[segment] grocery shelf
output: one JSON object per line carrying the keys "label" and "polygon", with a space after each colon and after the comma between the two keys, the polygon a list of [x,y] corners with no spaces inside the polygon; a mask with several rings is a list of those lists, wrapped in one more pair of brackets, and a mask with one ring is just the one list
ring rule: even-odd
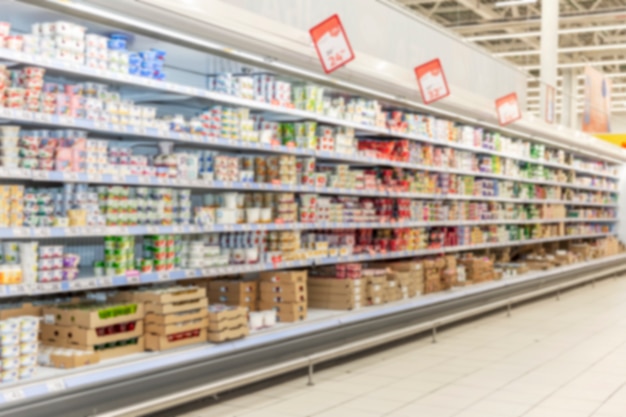
{"label": "grocery shelf", "polygon": [[407,250],[384,253],[378,253],[338,256],[329,256],[323,258],[253,264],[235,265],[225,265],[202,268],[180,269],[169,271],[163,271],[112,276],[98,277],[82,274],[81,278],[71,281],[6,285],[0,285],[0,299],[7,298],[77,292],[91,290],[108,289],[118,287],[179,281],[187,279],[221,277],[267,271],[310,267],[342,263],[379,261],[393,259],[417,257],[486,249],[537,244],[571,240],[601,238],[615,235],[615,232],[580,235],[575,235],[480,244],[437,248],[433,249]]}
{"label": "grocery shelf", "polygon": [[[0,48],[0,58],[22,64],[39,66],[54,71],[110,82],[172,93],[231,105],[244,107],[257,111],[265,111],[289,117],[316,121],[322,123],[353,128],[365,133],[405,139],[483,154],[498,156],[515,160],[617,180],[618,176],[577,168],[569,165],[532,159],[487,149],[479,148],[458,143],[436,140],[420,135],[395,132],[388,129],[371,126],[309,112],[237,97],[189,86],[97,69],[77,64]],[[133,136],[172,140],[188,144],[209,144],[226,148],[242,149],[238,141],[210,140],[186,133],[156,131],[155,129],[141,127],[125,127],[103,123],[75,120],[67,117],[42,114],[33,114],[20,110],[5,109],[4,115],[25,123],[42,124],[87,129],[96,132],[118,133]],[[267,151],[355,162],[385,164],[392,166],[439,171],[435,167],[422,168],[414,164],[406,164],[371,158],[353,158],[347,155],[330,152],[291,148],[284,146],[255,146],[262,144],[242,142],[246,150]],[[465,172],[469,175],[476,175],[494,178],[502,178],[494,174],[484,174],[473,172]],[[593,186],[585,188],[597,191]],[[539,183],[530,179],[525,182]],[[554,185],[549,182],[542,182],[547,185]],[[444,169],[443,172],[452,172]]]}
{"label": "grocery shelf", "polygon": [[0,179],[15,181],[23,180],[30,181],[60,183],[80,183],[118,185],[185,188],[210,191],[219,190],[258,192],[262,191],[269,192],[312,193],[326,195],[342,195],[370,197],[449,200],[467,200],[526,204],[553,204],[576,205],[596,207],[614,207],[618,203],[595,203],[582,201],[550,199],[529,199],[473,195],[383,191],[364,189],[363,190],[331,187],[318,187],[306,185],[297,185],[245,182],[210,181],[201,179],[189,180],[137,175],[107,174],[93,174],[70,172],[31,170],[19,168],[0,168]]}
{"label": "grocery shelf", "polygon": [[[294,148],[286,146],[210,137],[201,135],[160,130],[151,127],[113,124],[106,122],[98,122],[87,119],[82,119],[0,107],[0,119],[4,118],[18,123],[39,126],[80,129],[103,134],[117,134],[136,138],[166,140],[197,147],[213,147],[237,150],[262,151],[262,152],[314,157],[320,159],[326,159],[370,165],[397,167],[432,172],[439,172],[544,185],[598,192],[617,193],[618,189],[604,189],[596,187],[553,181],[538,180],[498,174],[462,170],[444,167],[435,167],[404,162],[400,162],[384,159],[345,154],[334,152]],[[67,178],[75,178],[79,173],[68,173]],[[65,181],[65,175],[58,180]]]}
{"label": "grocery shelf", "polygon": [[[40,375],[31,380],[7,385],[0,390],[0,415],[15,417],[46,417],[53,415],[76,417],[114,409],[123,405],[128,405],[199,385],[270,363],[276,363],[276,358],[287,360],[318,352],[324,347],[332,347],[406,326],[405,324],[433,320],[445,314],[464,311],[475,306],[498,300],[505,300],[544,287],[549,284],[571,281],[573,277],[595,272],[598,276],[614,274],[625,267],[626,253],[543,271],[532,272],[521,276],[467,286],[406,300],[349,311],[326,311],[312,310],[311,319],[254,333],[247,338],[218,345],[207,344],[191,346],[163,352],[138,354],[72,370],[44,369]],[[140,383],[143,390],[131,389]]]}
{"label": "grocery shelf", "polygon": [[159,234],[168,234],[183,235],[227,232],[253,232],[258,231],[309,230],[350,229],[386,229],[432,227],[473,226],[508,225],[529,225],[563,223],[612,223],[617,222],[617,218],[559,218],[551,219],[505,220],[506,219],[490,220],[411,221],[395,222],[331,222],[297,223],[236,224],[217,224],[201,226],[193,225],[147,226],[96,226],[74,227],[0,227],[0,239],[17,239],[74,238],[116,236],[137,236]]}

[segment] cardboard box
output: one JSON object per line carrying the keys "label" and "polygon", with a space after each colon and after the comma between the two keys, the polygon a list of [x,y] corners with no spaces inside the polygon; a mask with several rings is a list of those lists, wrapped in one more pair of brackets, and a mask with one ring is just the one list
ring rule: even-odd
{"label": "cardboard box", "polygon": [[188,345],[202,343],[206,343],[207,339],[207,331],[205,327],[200,328],[196,328],[191,331],[195,331],[192,337],[191,335],[182,339],[174,340],[169,335],[147,334],[145,338],[145,349],[151,351],[159,351],[166,350]]}
{"label": "cardboard box", "polygon": [[155,324],[163,326],[177,323],[186,322],[199,319],[205,318],[208,314],[205,307],[200,309],[164,315],[152,313],[148,313],[145,317],[145,324]]}
{"label": "cardboard box", "polygon": [[266,282],[283,283],[302,284],[306,284],[308,274],[308,270],[299,270],[297,271],[274,271],[262,272],[260,275],[260,280]]}
{"label": "cardboard box", "polygon": [[193,300],[182,301],[169,304],[155,304],[151,303],[147,304],[148,308],[149,308],[151,313],[162,315],[166,315],[189,311],[193,310],[204,309],[209,306],[207,297]]}
{"label": "cardboard box", "polygon": [[322,299],[316,300],[310,299],[308,302],[308,307],[313,308],[335,310],[351,310],[361,308],[364,304],[365,300],[356,300],[348,298],[346,299]]}
{"label": "cardboard box", "polygon": [[[83,328],[97,328],[144,319],[144,308],[143,303],[139,302],[119,304],[117,306],[109,305],[100,307],[95,303],[91,309],[79,309],[76,305],[56,306],[47,306],[43,308],[44,323],[53,324],[64,326],[77,326]],[[109,312],[118,308],[122,311],[129,308],[134,305],[134,312],[129,314],[109,315],[105,310]]]}
{"label": "cardboard box", "polygon": [[361,288],[365,285],[362,279],[341,279],[331,278],[309,277],[307,283],[307,288],[309,289],[309,293],[312,291],[322,291],[326,290],[331,291],[341,291],[350,289]]}
{"label": "cardboard box", "polygon": [[281,302],[306,302],[307,298],[307,283],[287,283],[283,282],[279,283],[269,282],[261,282],[260,285],[259,299],[263,301],[272,301],[276,303]]}
{"label": "cardboard box", "polygon": [[209,299],[211,302],[215,302],[230,305],[252,306],[256,307],[256,301],[258,297],[258,282],[254,281],[220,280],[218,281],[211,281],[209,285]]}
{"label": "cardboard box", "polygon": [[0,320],[4,320],[17,317],[24,316],[33,316],[38,317],[42,315],[42,306],[36,306],[30,303],[15,303],[17,304],[5,303],[0,310]]}
{"label": "cardboard box", "polygon": [[49,364],[45,366],[48,366],[63,369],[71,369],[85,366],[100,363],[100,356],[98,352],[85,352],[84,354],[68,355],[62,355],[51,353],[49,356]]}
{"label": "cardboard box", "polygon": [[44,323],[40,325],[40,338],[44,344],[55,346],[72,348],[81,347],[86,347],[89,351],[93,346],[125,340],[141,336],[145,333],[142,319],[134,322],[134,329],[131,331],[99,336],[97,329],[93,328],[88,329],[75,326],[63,326],[46,324]]}
{"label": "cardboard box", "polygon": [[207,297],[205,288],[189,287],[187,288],[180,288],[175,291],[162,292],[154,291],[132,291],[122,292],[117,295],[116,298],[128,302],[137,301],[146,303],[145,308],[146,312],[150,312],[150,304],[167,304],[180,303],[186,301],[194,300]]}
{"label": "cardboard box", "polygon": [[146,334],[152,334],[156,335],[165,336],[188,331],[193,330],[200,328],[205,329],[209,326],[208,318],[204,317],[204,318],[194,320],[181,323],[170,324],[166,325],[162,325],[154,323],[148,324],[146,326]]}
{"label": "cardboard box", "polygon": [[142,336],[137,339],[137,343],[128,345],[110,348],[96,351],[99,355],[101,360],[111,359],[112,358],[119,357],[142,352],[145,350],[145,340],[143,336]]}
{"label": "cardboard box", "polygon": [[279,303],[265,302],[261,300],[259,303],[259,311],[274,310],[277,314],[277,322],[291,322],[300,321],[306,319],[307,313],[307,303]]}
{"label": "cardboard box", "polygon": [[246,337],[249,333],[249,330],[247,326],[243,326],[235,329],[230,329],[218,332],[213,332],[209,331],[207,335],[207,340],[212,343],[218,343],[225,342],[230,340],[234,340]]}

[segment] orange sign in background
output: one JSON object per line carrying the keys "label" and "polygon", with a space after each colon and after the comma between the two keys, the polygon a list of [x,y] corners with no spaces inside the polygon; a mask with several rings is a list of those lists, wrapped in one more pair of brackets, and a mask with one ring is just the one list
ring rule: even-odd
{"label": "orange sign in background", "polygon": [[500,98],[496,99],[496,109],[500,125],[504,126],[514,122],[518,120],[522,117],[516,93],[512,93],[507,95]]}
{"label": "orange sign in background", "polygon": [[351,61],[354,60],[355,56],[344,28],[338,15],[335,14],[309,30],[317,53],[323,68],[326,73],[330,73],[345,65]]}
{"label": "orange sign in background", "polygon": [[610,96],[611,86],[611,81],[605,77],[603,73],[589,66],[585,67],[585,89],[584,108],[582,124],[582,128],[583,132],[598,133],[610,132],[610,114],[611,100]]}
{"label": "orange sign in background", "polygon": [[450,94],[449,87],[441,63],[439,59],[435,59],[426,63],[416,67],[414,70],[416,75],[422,98],[425,104],[429,104],[446,97]]}

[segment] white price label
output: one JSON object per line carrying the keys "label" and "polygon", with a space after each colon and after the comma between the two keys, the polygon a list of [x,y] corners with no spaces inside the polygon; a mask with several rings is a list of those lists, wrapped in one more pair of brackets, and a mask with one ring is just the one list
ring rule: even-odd
{"label": "white price label", "polygon": [[439,59],[435,59],[415,68],[415,72],[418,82],[423,101],[427,104],[431,103],[446,97],[450,94],[449,88],[445,76],[441,63]]}
{"label": "white price label", "polygon": [[21,389],[16,389],[12,390],[8,390],[2,393],[4,398],[6,402],[9,402],[21,400],[25,398],[26,396],[23,390]]}
{"label": "white price label", "polygon": [[209,268],[203,268],[202,271],[201,270],[203,276],[210,276],[212,273],[213,269]]}
{"label": "white price label", "polygon": [[89,289],[94,289],[98,287],[98,284],[97,279],[85,279],[84,282],[84,288]]}
{"label": "white price label", "polygon": [[195,269],[188,269],[187,271],[186,269],[186,274],[185,274],[187,278],[194,278],[198,275],[197,274]]}
{"label": "white price label", "polygon": [[78,279],[80,280],[71,281],[69,285],[70,289],[73,290],[79,290],[83,289],[83,280]]}
{"label": "white price label", "polygon": [[34,170],[32,175],[34,179],[44,180],[48,178],[48,172],[46,171],[38,170]]}
{"label": "white price label", "polygon": [[50,237],[51,235],[51,229],[49,228],[36,228],[35,231],[35,236],[42,237]]}
{"label": "white price label", "polygon": [[352,61],[355,56],[342,24],[338,15],[335,14],[311,29],[310,33],[319,58],[326,73],[330,73]]}
{"label": "white price label", "polygon": [[159,272],[158,275],[158,280],[161,281],[168,281],[170,280],[170,276],[169,272],[165,271],[163,272]]}
{"label": "white price label", "polygon": [[103,278],[99,278],[98,281],[100,287],[109,287],[113,286],[113,279],[110,277],[101,277]]}
{"label": "white price label", "polygon": [[55,392],[63,390],[67,387],[62,379],[58,379],[47,382],[46,384],[48,392]]}
{"label": "white price label", "polygon": [[141,276],[129,276],[131,277],[127,277],[127,283],[130,284],[138,284],[141,282],[140,277]]}

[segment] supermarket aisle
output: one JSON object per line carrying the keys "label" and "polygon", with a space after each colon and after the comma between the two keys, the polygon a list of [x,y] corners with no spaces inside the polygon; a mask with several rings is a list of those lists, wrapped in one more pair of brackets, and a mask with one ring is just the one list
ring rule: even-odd
{"label": "supermarket aisle", "polygon": [[349,417],[354,416],[425,417],[622,417],[626,415],[626,279],[602,281],[593,288],[589,286],[564,294],[560,301],[549,299],[516,308],[511,319],[499,314],[442,332],[436,345],[426,338],[317,373],[314,387],[307,387],[304,377],[185,414],[184,417],[306,417]]}

